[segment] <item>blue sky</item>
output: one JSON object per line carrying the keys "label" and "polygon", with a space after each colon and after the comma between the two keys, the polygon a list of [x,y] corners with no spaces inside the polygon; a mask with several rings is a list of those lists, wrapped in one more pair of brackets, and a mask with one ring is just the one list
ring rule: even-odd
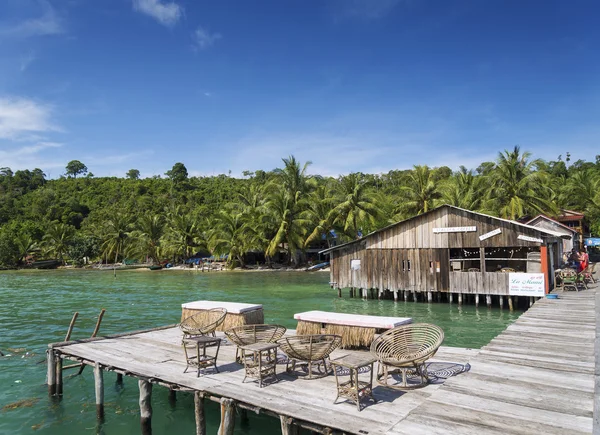
{"label": "blue sky", "polygon": [[139,169],[143,177],[165,173],[175,162],[183,162],[191,175],[231,174],[239,177],[243,171],[281,167],[281,158],[292,154],[302,161],[311,160],[310,172],[334,176],[356,171],[378,173],[419,164],[475,167],[517,144],[541,158],[554,159],[560,154],[590,160],[600,153],[600,48],[599,4],[592,1],[428,0],[213,1],[189,0],[1,0],[0,9],[0,165],[18,169],[41,167],[50,178],[60,177],[68,160],[81,159],[96,176],[123,176],[129,168]]}

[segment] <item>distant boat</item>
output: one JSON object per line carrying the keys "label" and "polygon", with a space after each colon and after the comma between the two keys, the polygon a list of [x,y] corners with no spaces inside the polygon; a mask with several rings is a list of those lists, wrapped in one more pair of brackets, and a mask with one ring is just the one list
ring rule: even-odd
{"label": "distant boat", "polygon": [[307,271],[314,271],[319,270],[323,268],[327,267],[331,264],[328,262],[322,262],[324,263],[317,264],[307,268]]}
{"label": "distant boat", "polygon": [[148,267],[150,271],[151,270],[159,270],[163,268],[163,266],[161,265],[153,265]]}
{"label": "distant boat", "polygon": [[61,265],[62,265],[62,261],[58,260],[42,260],[38,261],[35,261],[29,264],[29,267],[37,269],[54,269]]}

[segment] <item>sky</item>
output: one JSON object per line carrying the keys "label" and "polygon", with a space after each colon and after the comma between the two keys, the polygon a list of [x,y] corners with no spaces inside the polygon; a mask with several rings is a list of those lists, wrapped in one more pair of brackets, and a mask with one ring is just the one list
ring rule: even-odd
{"label": "sky", "polygon": [[600,3],[589,0],[439,0],[237,0],[0,0],[0,166],[14,170],[41,168],[49,178],[61,177],[69,160],[81,160],[95,176],[124,176],[129,169],[138,169],[143,177],[162,175],[177,162],[184,163],[192,177],[225,174],[241,177],[243,171],[270,170],[282,166],[282,158],[293,155],[302,162],[311,161],[308,173],[335,176],[353,172],[380,173],[419,165],[477,168],[481,162],[494,160],[500,152],[518,145],[536,158],[553,159],[570,152],[572,160],[593,160],[600,151],[600,27],[597,23]]}

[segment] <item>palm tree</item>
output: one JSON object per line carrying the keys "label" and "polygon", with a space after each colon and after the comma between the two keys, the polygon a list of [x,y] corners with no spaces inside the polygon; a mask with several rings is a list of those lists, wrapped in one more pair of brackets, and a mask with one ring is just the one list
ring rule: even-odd
{"label": "palm tree", "polygon": [[374,225],[379,213],[375,200],[375,194],[369,188],[362,174],[353,173],[340,178],[336,191],[336,198],[337,204],[328,215],[334,224],[338,224],[345,234],[352,239],[358,238],[360,231],[367,232],[373,229]]}
{"label": "palm tree", "polygon": [[536,170],[539,160],[529,161],[530,153],[526,152],[520,153],[520,146],[515,146],[512,152],[506,150],[499,153],[496,163],[488,178],[488,200],[489,208],[503,218],[514,220],[525,215],[534,213],[555,212],[556,208],[554,204],[550,199],[552,193],[546,182],[547,176],[545,172]]}
{"label": "palm tree", "polygon": [[101,231],[100,237],[101,243],[102,254],[105,258],[112,257],[114,253],[114,264],[118,261],[119,254],[124,254],[131,228],[131,223],[130,219],[127,215],[120,213],[115,213],[112,218],[105,221]]}
{"label": "palm tree", "polygon": [[245,223],[243,213],[231,208],[227,210],[221,210],[208,238],[208,244],[210,251],[217,255],[228,255],[227,263],[232,265],[236,260],[242,268],[245,267],[244,254],[249,250],[253,248],[254,240],[254,234],[251,228]]}
{"label": "palm tree", "polygon": [[483,193],[481,187],[483,178],[477,177],[472,170],[468,170],[462,165],[459,170],[440,187],[441,201],[443,203],[470,210],[480,210],[483,197]]}
{"label": "palm tree", "polygon": [[325,235],[330,246],[330,239],[329,234],[333,227],[332,217],[330,212],[333,207],[334,201],[334,192],[330,182],[326,181],[318,185],[316,189],[310,193],[307,203],[307,208],[303,211],[302,216],[308,223],[308,227],[310,232],[304,241],[304,248],[307,248],[309,244]]}
{"label": "palm tree", "polygon": [[152,215],[144,214],[138,218],[136,225],[136,229],[132,231],[131,236],[133,241],[130,247],[130,252],[135,255],[144,256],[152,260],[153,264],[160,262],[160,257],[162,253],[161,248],[161,239],[164,233],[165,227],[165,220],[163,216],[158,214]]}
{"label": "palm tree", "polygon": [[197,219],[190,214],[184,214],[178,206],[173,212],[168,215],[168,228],[163,241],[166,249],[172,252],[173,256],[180,256],[184,258],[188,258],[192,256],[198,248],[204,244],[202,238],[202,233]]}
{"label": "palm tree", "polygon": [[287,244],[288,262],[296,263],[296,254],[299,249],[303,249],[306,230],[305,226],[306,222],[301,215],[306,206],[306,197],[310,190],[309,180],[312,178],[306,174],[307,168],[311,163],[307,162],[302,166],[292,155],[288,158],[283,160],[284,164],[284,169],[278,169],[274,170],[275,177],[268,187],[269,196],[266,205],[269,210],[268,216],[271,220],[274,234],[271,238],[265,254],[270,257],[276,254],[282,244]]}
{"label": "palm tree", "polygon": [[18,263],[21,264],[26,261],[27,257],[31,255],[40,251],[39,243],[33,239],[29,234],[24,233],[20,233],[15,240],[16,246],[18,250]]}
{"label": "palm tree", "polygon": [[428,212],[437,205],[437,201],[441,196],[438,185],[434,182],[433,171],[426,165],[415,165],[413,170],[409,173],[405,185],[400,187],[401,191],[405,196],[397,211],[402,217],[412,216]]}
{"label": "palm tree", "polygon": [[563,202],[568,206],[584,212],[591,217],[592,216],[600,215],[600,174],[590,168],[586,170],[575,172],[568,180],[563,189],[560,196]]}
{"label": "palm tree", "polygon": [[70,242],[74,234],[75,230],[73,226],[55,221],[47,227],[46,233],[42,239],[45,250],[47,254],[52,256],[64,263],[64,257],[68,250]]}

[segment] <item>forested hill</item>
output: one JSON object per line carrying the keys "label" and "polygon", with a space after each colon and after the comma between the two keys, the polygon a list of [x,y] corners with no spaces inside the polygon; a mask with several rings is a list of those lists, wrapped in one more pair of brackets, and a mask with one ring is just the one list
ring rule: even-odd
{"label": "forested hill", "polygon": [[9,167],[0,169],[0,266],[17,267],[34,258],[55,258],[80,265],[86,257],[92,260],[150,259],[154,261],[183,259],[202,249],[218,254],[228,254],[232,264],[243,265],[243,254],[250,250],[261,250],[269,258],[286,246],[293,262],[312,241],[321,240],[333,230],[339,237],[349,240],[397,221],[432,209],[441,204],[449,204],[510,219],[516,219],[543,213],[553,217],[563,208],[586,212],[592,234],[600,234],[600,155],[592,162],[559,158],[555,161],[536,160],[516,147],[511,150],[500,152],[495,162],[484,162],[474,170],[461,169],[454,173],[449,167],[430,168],[425,165],[378,175],[355,173],[335,178],[310,176],[310,163],[300,163],[293,157],[283,159],[281,168],[270,171],[245,172],[245,179],[238,179],[222,175],[211,177],[189,177],[184,163],[177,163],[161,177],[139,179],[139,171],[132,169],[123,177],[94,177],[82,162],[70,161],[61,179],[47,180],[40,169],[12,171]]}

